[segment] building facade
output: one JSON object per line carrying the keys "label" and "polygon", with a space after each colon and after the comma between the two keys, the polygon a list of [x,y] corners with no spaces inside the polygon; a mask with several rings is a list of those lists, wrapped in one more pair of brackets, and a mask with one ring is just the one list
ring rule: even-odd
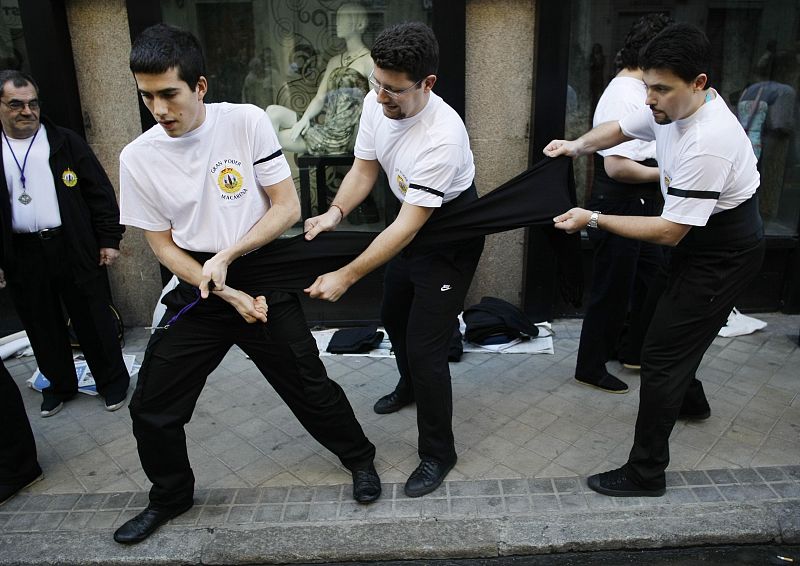
{"label": "building facade", "polygon": [[[578,135],[590,126],[594,103],[613,74],[613,60],[632,22],[644,13],[658,11],[705,28],[716,50],[711,82],[748,126],[760,119],[762,188],[761,204],[769,235],[769,252],[762,272],[740,304],[743,309],[796,311],[800,308],[798,234],[800,219],[800,113],[796,94],[800,84],[800,7],[792,0],[704,0],[700,1],[584,0],[471,0],[464,2],[430,0],[99,0],[1,0],[0,5],[0,59],[4,67],[17,67],[32,73],[40,83],[43,111],[55,120],[84,134],[113,180],[118,179],[118,152],[153,122],[140,103],[127,61],[132,37],[152,23],[163,21],[193,30],[206,50],[210,88],[207,101],[251,102],[264,108],[281,107],[301,117],[314,97],[323,93],[326,109],[313,120],[321,127],[355,112],[336,88],[344,86],[351,96],[367,89],[363,71],[356,72],[376,34],[387,25],[409,19],[427,21],[439,36],[443,54],[436,91],[464,116],[475,157],[478,192],[485,193],[539,161],[542,147],[553,137]],[[546,317],[580,314],[577,308],[561,303],[547,237],[533,229],[490,236],[467,302],[477,302],[484,294],[500,297]],[[110,273],[115,300],[127,325],[148,324],[162,285],[162,276],[140,230],[129,228],[123,241],[122,256]],[[333,147],[323,139],[289,155],[306,217],[324,209],[352,160],[346,140]],[[306,302],[309,320],[332,323],[376,319],[380,293],[380,274],[376,274],[346,301],[335,305]],[[370,202],[347,218],[348,229],[378,231],[390,221],[396,208],[379,183]],[[575,162],[579,204],[591,190],[591,161]],[[346,68],[335,86],[326,72],[336,66]],[[742,114],[754,106],[762,113],[754,118]],[[587,242],[584,248],[587,268],[591,251]],[[0,297],[0,309],[8,309],[8,301]]]}

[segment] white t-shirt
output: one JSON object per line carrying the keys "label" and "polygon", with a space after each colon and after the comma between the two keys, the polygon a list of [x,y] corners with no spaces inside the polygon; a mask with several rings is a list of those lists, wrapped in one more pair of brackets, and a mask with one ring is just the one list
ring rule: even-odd
{"label": "white t-shirt", "polygon": [[663,126],[656,123],[649,108],[628,115],[619,122],[624,135],[646,140],[656,140],[658,161],[661,175],[660,182],[665,201],[662,217],[677,223],[696,226],[705,226],[711,214],[734,208],[751,197],[759,187],[760,179],[752,147],[742,127],[719,94],[710,89],[713,98],[688,117]]}
{"label": "white t-shirt", "polygon": [[386,118],[373,90],[365,97],[354,153],[356,157],[366,160],[378,160],[387,175],[391,189],[400,201],[419,206],[435,208],[454,199],[472,184],[475,172],[472,154],[466,129],[459,115],[437,95],[432,92],[426,106],[416,115],[400,120]]}
{"label": "white t-shirt", "polygon": [[290,170],[270,121],[263,110],[253,105],[220,103],[206,105],[206,118],[201,126],[177,138],[170,138],[160,125],[156,125],[125,147],[120,156],[120,197],[121,223],[152,231],[172,230],[173,241],[181,248],[192,251],[217,252],[239,241],[268,210],[271,202],[262,188],[278,183],[290,176]]}
{"label": "white t-shirt", "polygon": [[[45,127],[40,125],[36,138],[16,139],[6,136],[2,137],[2,156],[7,186],[9,192],[12,214],[12,232],[17,233],[28,233],[61,226],[60,212],[53,175],[49,162],[50,146]],[[32,200],[25,206],[18,199],[25,192]],[[25,186],[23,191],[20,167],[24,166]],[[26,162],[25,157],[30,147]]]}
{"label": "white t-shirt", "polygon": [[[623,76],[613,78],[599,99],[593,118],[593,127],[606,122],[619,120],[628,114],[647,107],[645,103],[646,95],[646,86],[642,80],[632,77]],[[654,141],[646,141],[635,139],[623,143],[608,149],[596,152],[602,156],[621,156],[639,162],[656,157],[656,145]]]}

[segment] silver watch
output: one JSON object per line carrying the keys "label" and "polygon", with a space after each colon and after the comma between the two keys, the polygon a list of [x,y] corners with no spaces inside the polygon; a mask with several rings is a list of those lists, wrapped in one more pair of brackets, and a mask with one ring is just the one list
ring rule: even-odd
{"label": "silver watch", "polygon": [[599,215],[602,213],[598,211],[593,211],[587,224],[587,228],[596,229],[598,229],[598,223]]}

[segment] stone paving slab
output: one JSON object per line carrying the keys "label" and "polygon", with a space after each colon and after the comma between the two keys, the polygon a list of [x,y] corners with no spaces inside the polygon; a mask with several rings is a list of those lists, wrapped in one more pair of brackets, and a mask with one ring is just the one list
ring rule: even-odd
{"label": "stone paving slab", "polygon": [[[628,456],[638,402],[639,375],[611,362],[608,368],[629,384],[631,393],[611,396],[573,382],[580,320],[555,321],[555,355],[469,354],[453,365],[454,425],[459,461],[442,488],[421,499],[407,499],[402,492],[403,482],[418,463],[414,406],[391,415],[374,415],[371,404],[394,386],[397,376],[393,360],[352,357],[324,357],[330,377],[343,386],[365,431],[378,448],[376,463],[385,491],[378,503],[364,507],[351,502],[350,475],[338,461],[310,438],[238,348],[231,351],[210,378],[187,430],[187,445],[197,479],[196,506],[140,546],[122,547],[111,540],[111,531],[146,505],[149,484],[140,467],[127,411],[105,412],[100,399],[81,395],[56,416],[44,420],[38,416],[39,394],[22,389],[46,478],[0,507],[0,564],[232,564],[494,556],[607,548],[642,548],[706,544],[799,543],[800,535],[800,350],[796,343],[800,317],[766,313],[767,329],[748,336],[715,339],[698,372],[711,403],[712,418],[699,422],[679,421],[673,432],[667,494],[660,498],[608,498],[587,490],[585,475],[621,465]],[[5,362],[20,387],[36,366],[31,357]],[[148,335],[139,328],[128,331],[125,351],[141,357]]]}

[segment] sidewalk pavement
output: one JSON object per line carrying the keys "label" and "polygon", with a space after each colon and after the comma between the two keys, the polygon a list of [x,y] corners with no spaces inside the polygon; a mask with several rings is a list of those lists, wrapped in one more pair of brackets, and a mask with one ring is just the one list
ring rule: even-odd
{"label": "sidewalk pavement", "polygon": [[[310,438],[240,350],[234,348],[210,377],[186,432],[197,488],[194,508],[165,526],[143,544],[127,547],[112,542],[112,531],[146,505],[149,485],[139,465],[128,410],[106,413],[101,399],[81,395],[51,419],[39,417],[40,394],[22,388],[46,478],[0,507],[0,564],[237,564],[367,560],[489,557],[556,552],[726,544],[800,544],[800,349],[797,344],[800,316],[760,313],[768,328],[745,337],[716,339],[698,371],[712,406],[712,417],[703,422],[679,422],[672,433],[667,495],[660,498],[608,498],[586,488],[585,475],[623,465],[630,447],[638,402],[639,375],[613,363],[608,368],[631,386],[628,395],[612,395],[579,384],[572,380],[581,320],[555,321],[555,355],[469,353],[452,365],[455,433],[460,460],[441,489],[421,499],[404,497],[403,482],[418,463],[414,406],[383,417],[372,412],[373,401],[392,390],[397,378],[394,360],[362,357],[323,357],[331,378],[342,384],[366,433],[377,446],[376,466],[384,483],[381,500],[365,507],[351,500],[351,477],[335,458]],[[31,357],[5,362],[21,388],[37,365]],[[149,334],[141,328],[127,332],[125,352],[142,356]]]}

